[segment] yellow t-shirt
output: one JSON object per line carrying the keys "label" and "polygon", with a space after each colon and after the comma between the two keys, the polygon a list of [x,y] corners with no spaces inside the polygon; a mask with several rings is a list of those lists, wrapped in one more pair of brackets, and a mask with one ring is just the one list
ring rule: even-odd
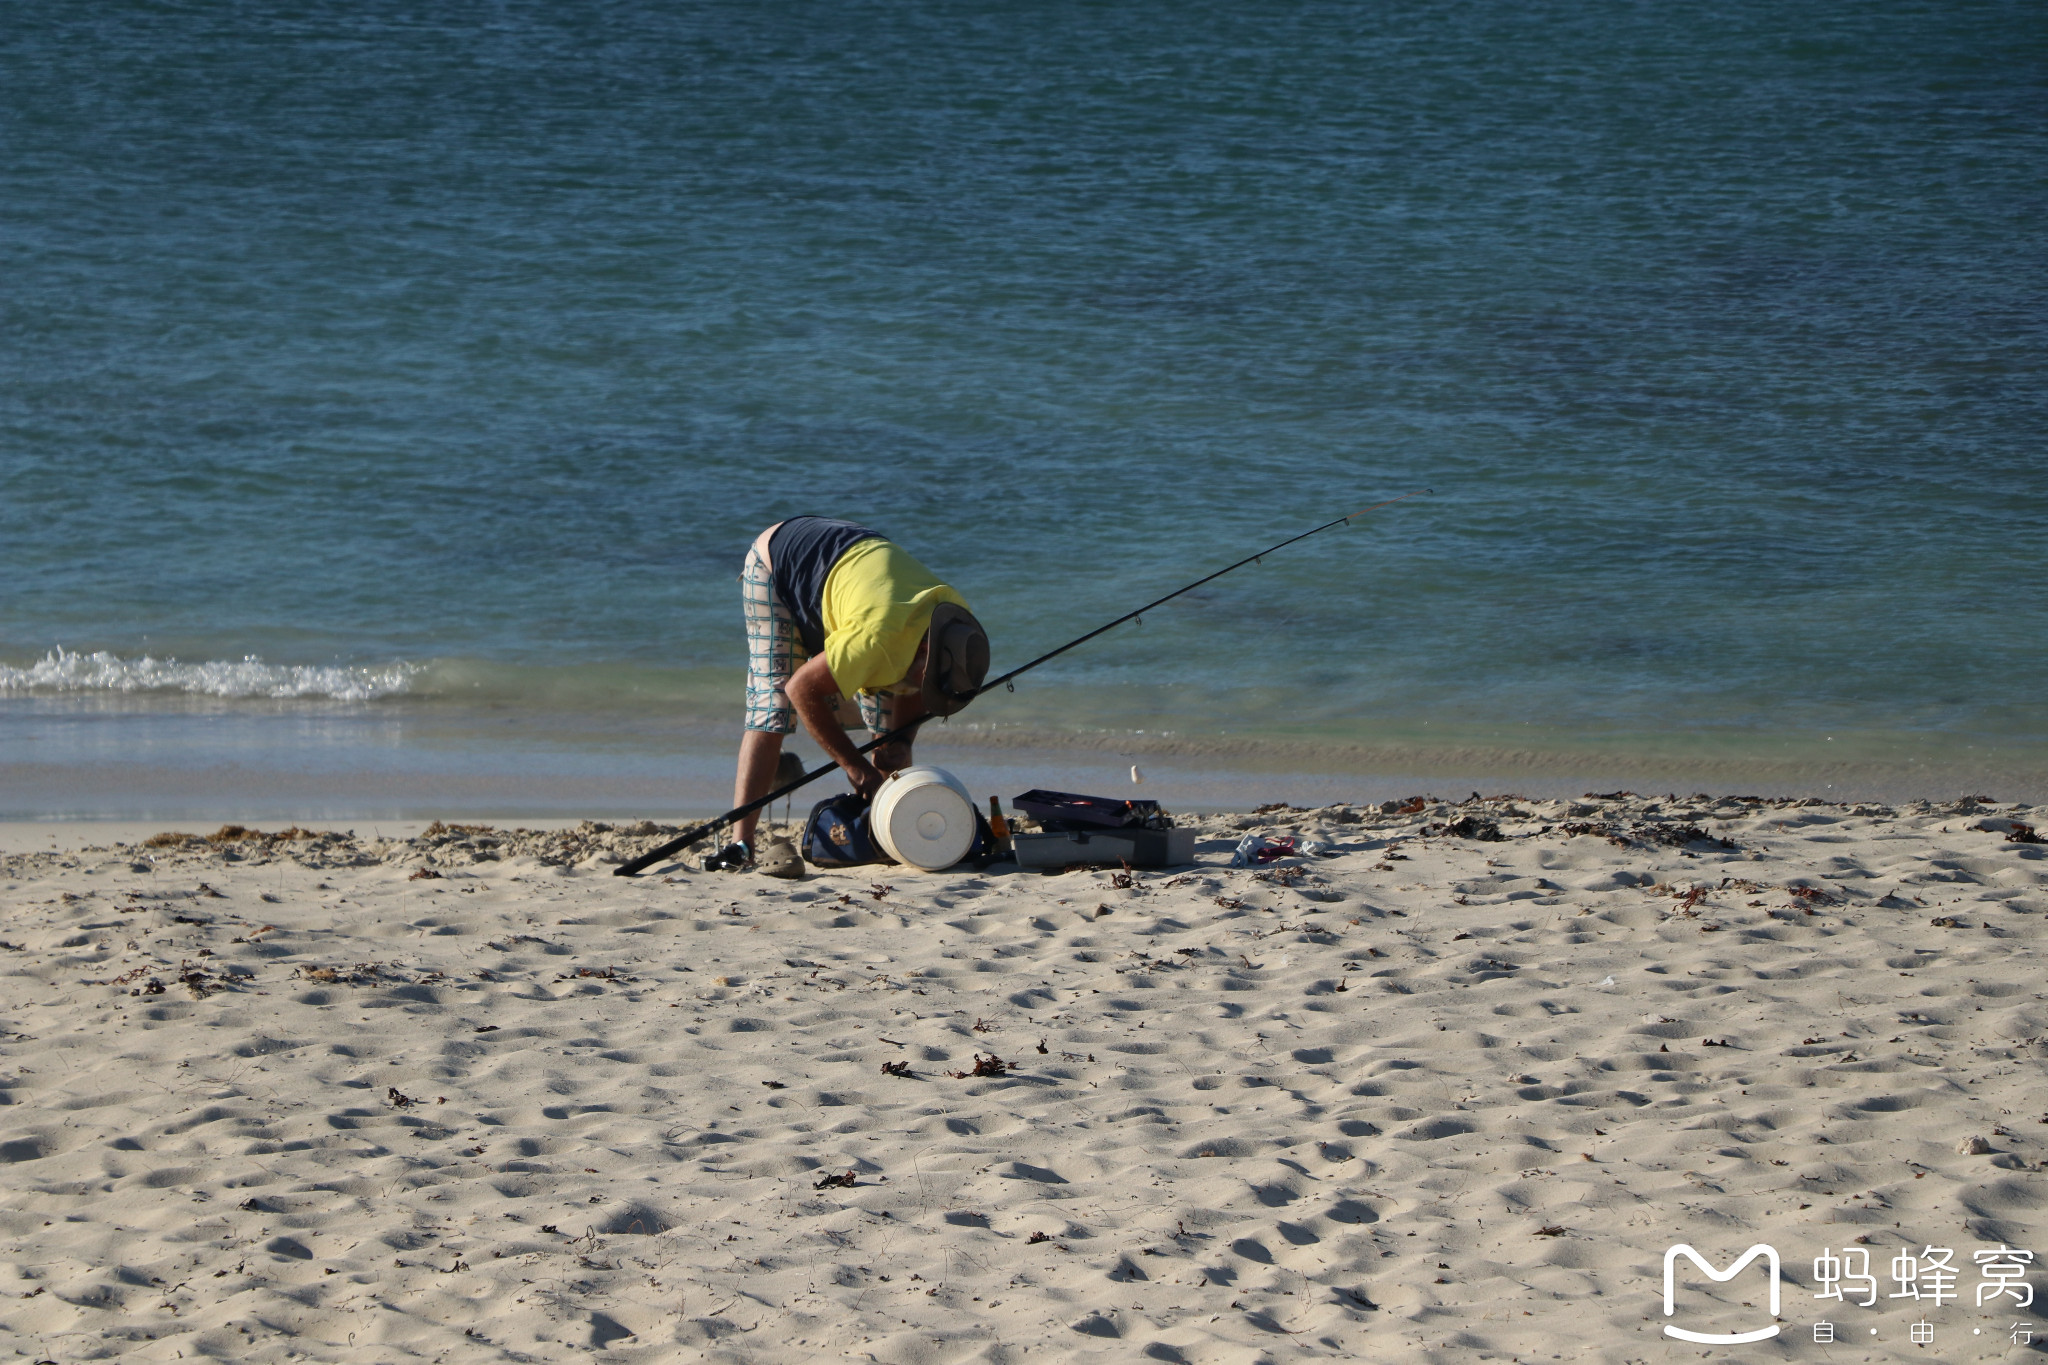
{"label": "yellow t-shirt", "polygon": [[898,691],[930,624],[932,608],[941,601],[968,607],[963,598],[895,543],[879,538],[857,542],[843,554],[827,575],[820,604],[826,662],[840,693]]}

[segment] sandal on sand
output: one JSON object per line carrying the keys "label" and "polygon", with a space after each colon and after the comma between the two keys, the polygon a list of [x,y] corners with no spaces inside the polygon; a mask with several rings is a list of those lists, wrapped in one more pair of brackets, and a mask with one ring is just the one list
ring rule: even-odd
{"label": "sandal on sand", "polygon": [[802,856],[790,840],[778,835],[763,841],[755,862],[755,870],[766,876],[798,881],[805,876]]}

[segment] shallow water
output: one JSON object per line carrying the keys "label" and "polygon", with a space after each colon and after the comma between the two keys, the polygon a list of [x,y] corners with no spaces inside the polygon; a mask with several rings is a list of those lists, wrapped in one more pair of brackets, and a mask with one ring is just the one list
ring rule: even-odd
{"label": "shallow water", "polygon": [[[2046,24],[2034,8],[1752,4],[1696,11],[1551,5],[1010,7],[533,5],[60,8],[16,15],[0,45],[0,631],[0,763],[33,766],[0,804],[33,810],[102,745],[189,753],[187,699],[219,698],[215,732],[251,771],[379,765],[373,731],[426,769],[494,762],[493,716],[548,729],[596,782],[658,752],[707,758],[738,711],[737,562],[758,527],[800,510],[858,516],[903,541],[967,594],[1008,666],[1251,550],[1386,496],[1435,489],[1229,577],[977,704],[968,736],[1245,759],[1249,742],[1359,773],[1699,772],[1725,785],[2038,783],[2048,771],[2043,254]],[[100,739],[54,720],[77,701]]]}

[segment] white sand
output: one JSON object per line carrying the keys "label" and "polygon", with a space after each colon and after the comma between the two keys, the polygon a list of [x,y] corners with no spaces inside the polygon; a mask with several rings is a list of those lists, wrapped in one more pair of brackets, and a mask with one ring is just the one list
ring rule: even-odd
{"label": "white sand", "polygon": [[[0,1347],[28,1359],[613,1360],[1372,1360],[2008,1359],[2007,1323],[2041,1321],[2007,1300],[1976,1308],[1973,1249],[2002,1242],[2044,1253],[2044,847],[2004,839],[2020,808],[1615,801],[1437,806],[1405,817],[1345,808],[1205,820],[1200,868],[1114,885],[1111,875],[868,869],[785,884],[750,875],[609,876],[630,838],[597,830],[518,840],[313,841],[113,850],[104,831],[12,828],[0,864],[0,1137],[6,1160]],[[1785,1256],[1784,1338],[1763,1348],[1684,1347],[1661,1338],[1660,1257],[1683,1240],[1721,1264],[1759,1240]],[[1815,1305],[1812,1257],[1863,1241],[1878,1276],[1902,1247],[1956,1247],[1964,1299],[1934,1311],[1935,1353],[1906,1340],[1925,1304]],[[1240,825],[1331,838],[1342,854],[1257,874],[1223,867]],[[1695,1274],[1685,1289],[1693,1326],[1756,1326],[1761,1279],[1714,1288]],[[1679,824],[1733,839],[1734,851],[1644,841]],[[1466,815],[1499,822],[1500,842],[1420,832]],[[1008,1060],[1014,1075],[954,1078],[981,1054]],[[1565,821],[1602,822],[1630,842],[1563,830]],[[1850,1346],[1809,1345],[1822,1315]]]}

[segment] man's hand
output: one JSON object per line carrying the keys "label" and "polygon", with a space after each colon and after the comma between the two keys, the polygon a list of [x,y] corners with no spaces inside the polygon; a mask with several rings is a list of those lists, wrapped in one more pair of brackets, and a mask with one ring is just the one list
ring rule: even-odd
{"label": "man's hand", "polygon": [[879,788],[885,780],[885,773],[864,758],[856,757],[856,766],[842,764],[855,791],[863,800],[872,802]]}

